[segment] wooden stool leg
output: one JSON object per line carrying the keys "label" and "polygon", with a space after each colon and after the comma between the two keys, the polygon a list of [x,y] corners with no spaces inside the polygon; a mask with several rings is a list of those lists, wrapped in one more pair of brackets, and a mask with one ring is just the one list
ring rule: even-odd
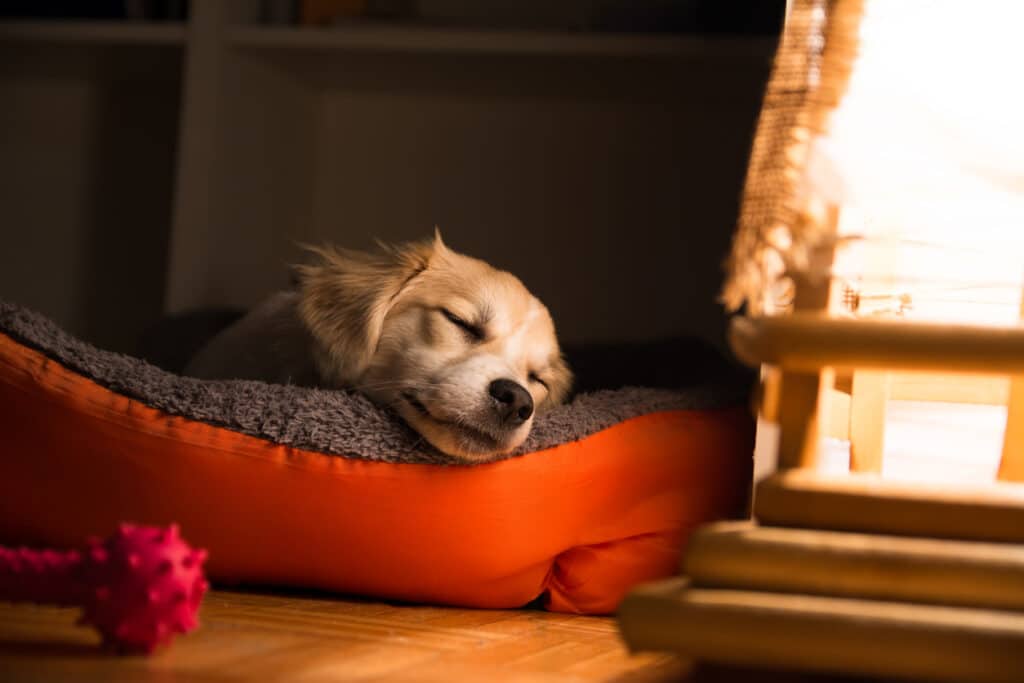
{"label": "wooden stool leg", "polygon": [[831,371],[824,371],[820,375],[785,372],[779,377],[780,389],[778,408],[779,439],[778,452],[778,469],[811,468],[817,465],[818,444],[821,432],[821,416],[828,415],[828,388],[831,383]]}
{"label": "wooden stool leg", "polygon": [[854,371],[850,407],[850,470],[856,472],[881,472],[884,446],[886,404],[889,396],[890,377],[889,373],[872,371]]}
{"label": "wooden stool leg", "polygon": [[1016,377],[1011,381],[1010,396],[1008,406],[1006,428],[1001,459],[997,478],[1004,481],[1024,482],[1024,377]]}
{"label": "wooden stool leg", "polygon": [[[1024,481],[1024,375],[1011,378],[1005,433],[1002,452],[998,475],[998,480],[1019,482]],[[1021,318],[1024,319],[1024,297],[1022,297],[1021,312]]]}
{"label": "wooden stool leg", "polygon": [[[772,404],[761,414],[776,412],[779,435],[777,469],[812,468],[817,464],[819,440],[829,412],[829,395],[834,382],[834,373],[831,369],[812,373],[790,372],[768,372],[763,404]],[[837,304],[831,277],[809,277],[799,273],[793,273],[793,311],[829,313]],[[834,258],[834,247],[830,241],[819,246],[811,258],[813,262],[830,266]],[[825,218],[833,232],[838,224],[838,206],[829,206]],[[812,220],[808,215],[800,220]]]}

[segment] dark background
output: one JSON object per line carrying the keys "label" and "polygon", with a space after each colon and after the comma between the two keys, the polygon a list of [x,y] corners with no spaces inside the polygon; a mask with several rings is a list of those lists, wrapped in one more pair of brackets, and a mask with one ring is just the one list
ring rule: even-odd
{"label": "dark background", "polygon": [[[350,247],[425,237],[439,224],[449,245],[516,273],[551,309],[563,339],[571,344],[658,339],[690,334],[723,347],[724,314],[715,299],[738,206],[749,148],[784,2],[519,2],[368,2],[368,16],[345,20],[343,28],[402,26],[429,31],[445,26],[497,36],[509,50],[451,49],[438,45],[410,48],[408,36],[358,51],[305,46],[304,39],[249,30],[317,31],[323,28],[264,23],[271,8],[258,2],[213,2],[188,9],[180,3],[149,3],[150,22],[173,30],[162,37],[127,37],[105,28],[124,18],[125,3],[0,2],[0,247],[0,297],[29,305],[99,346],[138,353],[139,339],[169,312],[248,307],[289,280],[288,265],[303,258],[297,242],[331,241]],[[20,25],[66,25],[84,6],[101,28],[93,38],[24,34]],[[603,50],[562,49],[559,34],[569,41],[595,32],[626,40]],[[522,33],[546,35],[544,49],[525,49]],[[218,27],[201,38],[188,22]]]}

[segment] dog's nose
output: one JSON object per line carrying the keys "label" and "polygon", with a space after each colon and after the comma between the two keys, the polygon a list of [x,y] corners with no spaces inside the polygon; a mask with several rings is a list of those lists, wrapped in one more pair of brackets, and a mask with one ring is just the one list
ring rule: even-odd
{"label": "dog's nose", "polygon": [[489,386],[489,392],[496,402],[496,408],[502,421],[513,426],[521,425],[530,418],[534,410],[534,403],[531,395],[521,384],[509,379],[496,379]]}

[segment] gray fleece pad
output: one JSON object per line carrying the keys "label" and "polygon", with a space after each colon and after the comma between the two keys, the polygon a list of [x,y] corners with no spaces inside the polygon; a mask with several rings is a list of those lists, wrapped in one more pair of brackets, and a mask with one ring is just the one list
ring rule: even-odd
{"label": "gray fleece pad", "polygon": [[[451,460],[429,445],[394,414],[354,392],[303,388],[250,381],[208,381],[174,375],[137,358],[98,349],[72,336],[41,315],[14,304],[0,301],[0,331],[80,374],[117,393],[174,416],[191,419],[298,448],[340,456],[387,462],[453,464]],[[511,457],[578,440],[630,418],[661,411],[685,409],[714,409],[740,404],[747,399],[749,385],[743,376],[726,374],[677,389],[626,386],[611,390],[597,390],[576,395],[571,402],[537,416],[528,440]]]}

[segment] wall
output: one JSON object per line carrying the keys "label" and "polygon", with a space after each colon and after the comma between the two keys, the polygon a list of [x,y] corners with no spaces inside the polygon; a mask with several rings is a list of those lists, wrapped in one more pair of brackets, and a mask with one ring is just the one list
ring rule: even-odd
{"label": "wall", "polygon": [[552,310],[562,336],[569,341],[647,339],[690,333],[722,344],[724,317],[716,301],[769,60],[715,53],[668,59],[557,58],[528,56],[463,55],[303,54],[242,54],[227,79],[234,104],[223,116],[221,187],[216,208],[217,239],[202,238],[178,264],[203,263],[178,280],[171,308],[186,309],[201,305],[250,306],[288,281],[287,265],[303,258],[297,243],[331,241],[348,247],[371,247],[374,240],[397,241],[427,237],[438,224],[450,246],[515,272]]}
{"label": "wall", "polygon": [[[302,258],[297,242],[331,241],[354,247],[425,237],[439,224],[450,245],[514,272],[548,304],[566,341],[645,339],[691,333],[722,344],[724,318],[716,299],[771,51],[741,48],[697,47],[685,54],[653,58],[287,50],[254,50],[216,42],[219,67],[197,78],[208,96],[202,116],[182,121],[184,60],[181,45],[147,46],[0,44],[0,295],[45,312],[73,332],[102,346],[131,352],[139,334],[166,310],[251,305],[288,282],[288,265]],[[201,151],[177,178],[179,125]]]}
{"label": "wall", "polygon": [[181,59],[175,50],[132,51],[130,60],[117,48],[9,44],[0,46],[0,278],[0,298],[22,303],[50,316],[71,331],[108,348],[130,351],[142,329],[161,315],[175,152]]}

